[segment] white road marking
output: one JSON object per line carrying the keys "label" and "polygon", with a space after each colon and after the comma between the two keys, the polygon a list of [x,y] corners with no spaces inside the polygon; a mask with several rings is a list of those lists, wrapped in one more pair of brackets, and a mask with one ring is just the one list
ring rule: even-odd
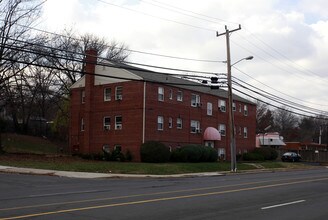
{"label": "white road marking", "polygon": [[304,202],[307,200],[300,200],[296,201],[287,203],[279,204],[271,206],[264,207],[260,208],[263,210],[268,209],[275,208],[279,207],[284,206],[295,204]]}

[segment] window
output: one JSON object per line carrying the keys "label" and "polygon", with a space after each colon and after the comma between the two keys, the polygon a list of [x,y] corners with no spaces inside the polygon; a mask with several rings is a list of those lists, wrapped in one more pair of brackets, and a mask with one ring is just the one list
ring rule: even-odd
{"label": "window", "polygon": [[110,146],[108,144],[104,144],[102,148],[104,153],[110,154],[108,153],[110,153]]}
{"label": "window", "polygon": [[172,117],[169,117],[169,128],[172,128],[173,126],[173,122]]}
{"label": "window", "polygon": [[115,89],[115,100],[122,100],[123,96],[123,90],[122,86],[117,86]]}
{"label": "window", "polygon": [[157,130],[163,130],[164,124],[164,120],[163,116],[158,116],[157,121]]}
{"label": "window", "polygon": [[85,90],[82,90],[81,93],[81,103],[85,103]]}
{"label": "window", "polygon": [[233,111],[236,111],[236,104],[237,103],[233,102],[233,106],[232,107]]}
{"label": "window", "polygon": [[164,88],[162,87],[158,87],[158,101],[164,101]]}
{"label": "window", "polygon": [[122,116],[115,116],[115,130],[121,130],[122,128]]}
{"label": "window", "polygon": [[192,94],[191,97],[191,106],[195,107],[199,107],[200,105],[200,96],[195,94]]}
{"label": "window", "polygon": [[220,160],[225,160],[226,159],[225,156],[226,158],[226,153],[225,148],[218,148],[218,155]]}
{"label": "window", "polygon": [[212,115],[212,103],[208,102],[207,105],[207,115]]}
{"label": "window", "polygon": [[110,130],[110,117],[106,116],[103,118],[103,126],[104,130]]}
{"label": "window", "polygon": [[195,120],[191,120],[191,133],[200,133],[201,132],[200,129],[200,122]]}
{"label": "window", "polygon": [[244,138],[247,138],[248,136],[248,132],[247,127],[244,127]]}
{"label": "window", "polygon": [[81,119],[81,131],[84,131],[85,129],[84,119],[82,117]]}
{"label": "window", "polygon": [[172,100],[173,98],[173,90],[171,88],[169,91],[169,99]]}
{"label": "window", "polygon": [[219,126],[219,130],[221,135],[224,136],[226,135],[226,125],[224,124],[220,124]]}
{"label": "window", "polygon": [[111,88],[104,88],[104,101],[110,101],[111,99]]}
{"label": "window", "polygon": [[239,112],[243,111],[242,110],[242,106],[243,105],[239,104]]}
{"label": "window", "polygon": [[247,105],[244,105],[244,116],[248,116],[248,109]]}
{"label": "window", "polygon": [[226,112],[226,101],[224,100],[219,100],[219,104],[218,105],[220,106],[218,106],[221,112]]}
{"label": "window", "polygon": [[182,118],[177,118],[177,129],[182,129]]}
{"label": "window", "polygon": [[178,91],[177,94],[177,101],[183,101],[183,95],[182,91]]}

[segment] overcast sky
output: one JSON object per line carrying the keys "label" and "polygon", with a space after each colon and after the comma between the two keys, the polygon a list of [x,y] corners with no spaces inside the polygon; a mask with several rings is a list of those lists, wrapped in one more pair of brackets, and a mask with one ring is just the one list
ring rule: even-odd
{"label": "overcast sky", "polygon": [[[225,36],[216,37],[216,32],[225,32],[225,25],[231,30],[237,28],[240,23],[242,29],[233,33],[231,37],[231,53],[232,63],[250,55],[255,57],[250,61],[243,61],[235,65],[232,71],[233,76],[265,91],[294,102],[328,112],[328,0],[204,0],[200,1],[194,0],[48,0],[45,4],[40,28],[59,33],[65,28],[73,28],[80,33],[91,33],[105,38],[109,41],[115,40],[124,43],[132,50],[194,59],[226,61],[226,49]],[[131,53],[129,60],[133,62],[176,68],[226,73],[226,64],[219,62],[204,62],[180,60],[148,55],[137,53]]]}

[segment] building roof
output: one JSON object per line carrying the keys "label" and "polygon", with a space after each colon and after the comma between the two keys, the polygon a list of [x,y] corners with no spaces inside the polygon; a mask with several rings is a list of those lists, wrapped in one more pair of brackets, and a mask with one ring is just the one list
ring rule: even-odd
{"label": "building roof", "polygon": [[270,146],[284,146],[286,145],[282,140],[278,138],[264,137],[265,138],[260,137],[259,140],[260,141],[260,145],[268,146],[272,145]]}
{"label": "building roof", "polygon": [[[95,75],[95,85],[99,85],[112,83],[133,80],[150,82],[164,84],[180,88],[199,92],[209,94],[220,97],[228,98],[228,94],[226,90],[220,89],[211,89],[210,86],[199,83],[186,79],[174,76],[168,73],[166,74],[148,70],[133,66],[124,64],[115,64],[110,62],[106,62],[109,66],[100,65],[96,65]],[[71,86],[71,88],[77,88],[85,86],[85,78],[84,76]],[[233,99],[239,101],[251,104],[256,104],[251,101],[236,95],[233,95]]]}

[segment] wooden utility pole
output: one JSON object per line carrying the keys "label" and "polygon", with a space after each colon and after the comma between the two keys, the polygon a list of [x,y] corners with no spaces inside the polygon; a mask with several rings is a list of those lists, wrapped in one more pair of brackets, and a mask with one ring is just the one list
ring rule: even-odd
{"label": "wooden utility pole", "polygon": [[228,111],[229,117],[229,125],[230,137],[230,141],[231,167],[231,171],[233,172],[237,172],[236,151],[235,129],[234,123],[234,121],[233,108],[232,110],[233,104],[232,86],[231,65],[230,44],[230,33],[240,30],[241,30],[241,26],[240,24],[238,29],[229,30],[226,25],[225,28],[225,32],[219,34],[218,31],[216,35],[218,37],[224,35],[226,36],[227,59],[227,70],[228,90],[228,99],[229,113]]}

